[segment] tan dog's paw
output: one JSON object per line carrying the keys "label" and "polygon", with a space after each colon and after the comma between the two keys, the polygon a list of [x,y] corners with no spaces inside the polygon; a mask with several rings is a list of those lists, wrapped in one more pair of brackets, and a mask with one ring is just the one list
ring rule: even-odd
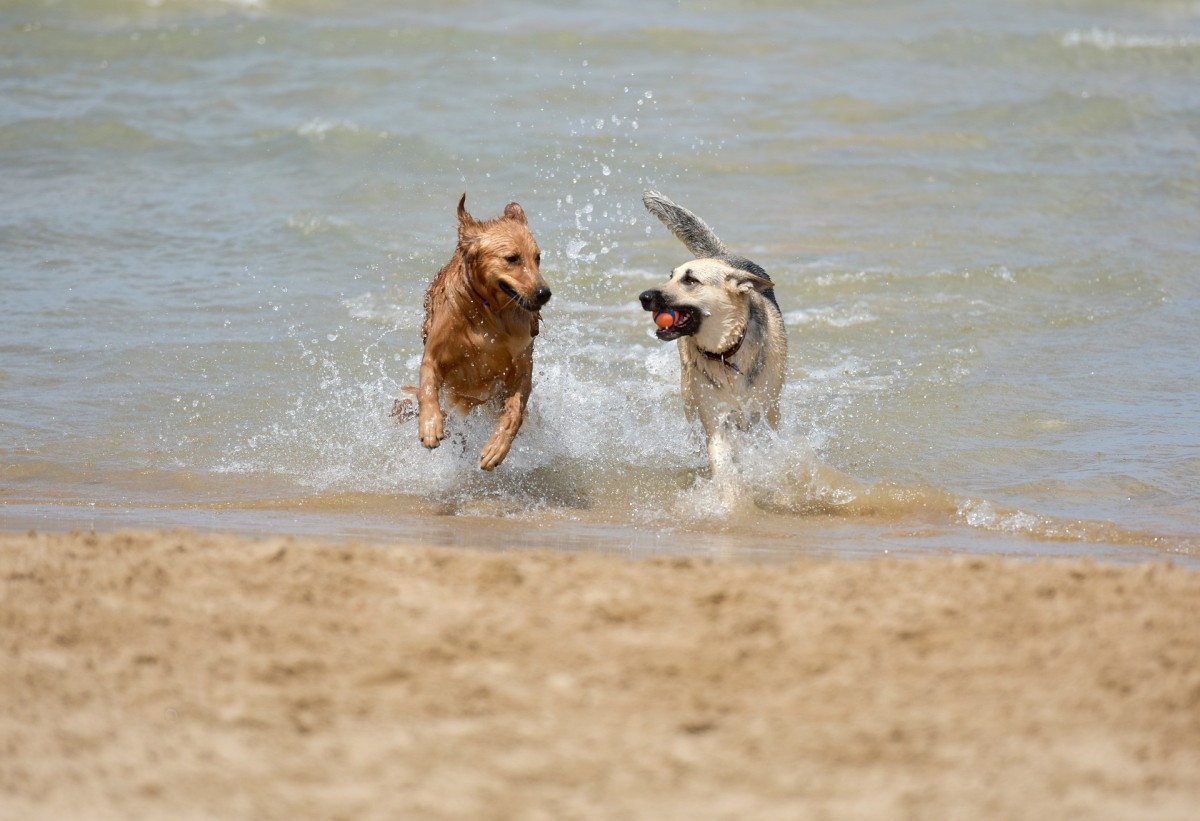
{"label": "tan dog's paw", "polygon": [[421,412],[419,420],[419,433],[423,446],[430,449],[437,448],[446,435],[444,427],[444,416],[439,407],[429,413]]}
{"label": "tan dog's paw", "polygon": [[482,450],[480,456],[480,468],[486,471],[490,471],[501,464],[506,457],[511,447],[513,440],[513,436],[497,430],[491,437]]}

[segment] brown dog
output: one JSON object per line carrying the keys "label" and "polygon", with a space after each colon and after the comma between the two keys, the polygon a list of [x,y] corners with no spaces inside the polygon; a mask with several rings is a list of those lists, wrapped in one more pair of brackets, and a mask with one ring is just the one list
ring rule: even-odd
{"label": "brown dog", "polygon": [[494,432],[481,451],[480,468],[490,471],[503,462],[523,421],[532,386],[533,340],[539,331],[540,311],[552,295],[539,271],[541,254],[520,204],[508,203],[502,217],[479,222],[465,210],[465,192],[458,205],[458,243],[451,261],[437,274],[427,291],[425,301],[426,314],[422,334],[424,350],[417,393],[419,438],[426,448],[436,448],[446,436],[442,403],[465,414],[480,405],[490,406],[500,415]]}

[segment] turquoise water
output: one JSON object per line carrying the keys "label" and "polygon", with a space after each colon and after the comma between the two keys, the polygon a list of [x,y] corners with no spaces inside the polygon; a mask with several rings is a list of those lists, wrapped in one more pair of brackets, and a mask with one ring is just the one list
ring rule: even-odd
{"label": "turquoise water", "polygon": [[[1200,6],[1183,3],[730,3],[450,4],[101,0],[97,2],[8,2],[0,10],[0,528],[170,526],[609,549],[634,553],[683,550],[759,555],[969,552],[1195,561],[1200,555],[1200,81]],[[489,423],[467,420],[468,452],[427,451],[386,410],[417,371],[422,291],[453,250],[456,200],[465,190],[475,216],[496,216],[511,199],[527,210],[555,296],[544,312],[530,416],[508,461],[491,476],[473,467]],[[644,188],[657,188],[702,215],[729,245],[772,273],[789,328],[790,360],[782,431],[755,451],[741,488],[731,495],[708,481],[700,434],[683,419],[674,346],[658,342],[635,298],[687,255],[639,203]]]}

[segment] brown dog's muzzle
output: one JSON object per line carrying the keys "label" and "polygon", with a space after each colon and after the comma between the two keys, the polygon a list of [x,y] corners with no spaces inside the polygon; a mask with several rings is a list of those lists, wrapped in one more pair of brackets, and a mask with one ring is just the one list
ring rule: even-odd
{"label": "brown dog's muzzle", "polygon": [[524,296],[517,291],[515,287],[502,280],[499,284],[499,289],[514,302],[527,311],[535,313],[548,302],[552,294],[550,288],[544,284],[537,286],[531,294]]}

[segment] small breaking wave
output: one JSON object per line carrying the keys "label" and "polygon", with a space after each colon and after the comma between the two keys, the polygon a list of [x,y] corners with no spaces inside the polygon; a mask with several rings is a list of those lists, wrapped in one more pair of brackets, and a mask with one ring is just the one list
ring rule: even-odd
{"label": "small breaking wave", "polygon": [[1070,48],[1089,46],[1105,51],[1124,49],[1173,49],[1190,48],[1200,46],[1200,37],[1160,35],[1128,35],[1098,28],[1092,28],[1086,30],[1074,29],[1063,35],[1060,40],[1062,46]]}
{"label": "small breaking wave", "polygon": [[324,141],[331,136],[342,135],[349,135],[356,136],[365,134],[385,140],[389,135],[384,131],[371,131],[365,130],[353,122],[342,120],[331,120],[320,118],[315,118],[295,129],[298,135],[319,142]]}
{"label": "small breaking wave", "polygon": [[1200,556],[1200,542],[1195,537],[1133,529],[1108,521],[1047,515],[1013,507],[993,500],[960,495],[929,484],[883,481],[867,483],[823,463],[809,441],[790,435],[771,434],[740,437],[737,442],[738,464],[726,474],[709,477],[703,467],[693,472],[694,482],[682,490],[660,511],[643,510],[639,513],[647,523],[690,523],[720,530],[751,530],[762,525],[763,515],[778,516],[785,531],[787,521],[824,518],[919,531],[929,527],[950,533],[962,527],[992,536],[1011,537],[1021,541],[1080,545],[1081,549],[1100,545],[1144,548],[1182,556]]}

